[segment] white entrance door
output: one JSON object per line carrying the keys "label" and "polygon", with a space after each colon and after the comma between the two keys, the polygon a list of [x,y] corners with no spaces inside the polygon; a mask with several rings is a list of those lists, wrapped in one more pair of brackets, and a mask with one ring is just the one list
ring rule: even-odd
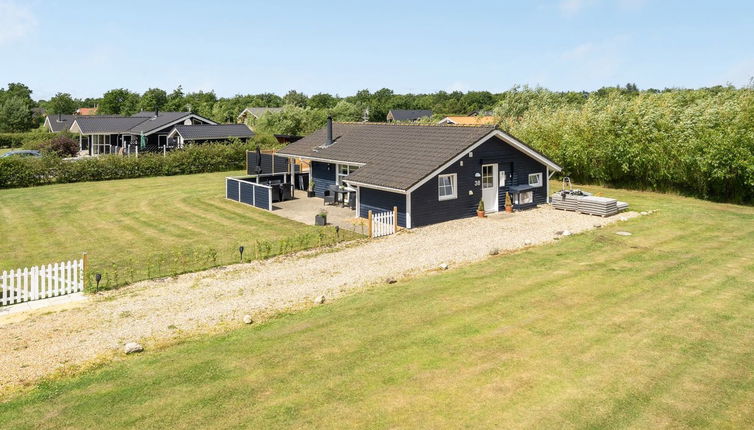
{"label": "white entrance door", "polygon": [[482,188],[482,198],[486,212],[497,212],[498,208],[498,164],[486,164],[482,166],[481,178]]}

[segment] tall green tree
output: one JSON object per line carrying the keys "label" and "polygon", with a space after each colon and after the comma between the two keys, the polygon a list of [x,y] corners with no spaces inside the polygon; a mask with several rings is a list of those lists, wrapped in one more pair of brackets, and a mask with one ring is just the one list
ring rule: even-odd
{"label": "tall green tree", "polygon": [[176,87],[169,95],[167,95],[165,107],[164,108],[168,111],[179,112],[187,110],[186,105],[185,96],[181,86]]}
{"label": "tall green tree", "polygon": [[28,100],[22,97],[12,95],[4,97],[4,101],[0,107],[0,131],[5,132],[20,132],[27,131],[34,127],[35,123],[33,119],[32,107]]}
{"label": "tall green tree", "polygon": [[78,106],[76,102],[69,93],[64,93],[58,92],[55,96],[50,99],[46,104],[47,114],[74,114]]}
{"label": "tall green tree", "polygon": [[295,90],[290,90],[283,98],[284,104],[299,107],[306,107],[307,105],[308,99],[306,95]]}
{"label": "tall green tree", "polygon": [[308,106],[315,109],[325,109],[332,108],[338,103],[338,99],[329,94],[325,93],[319,93],[310,97],[308,102]]}
{"label": "tall green tree", "polygon": [[139,108],[140,97],[138,94],[122,88],[107,91],[103,96],[98,110],[98,114],[111,115],[130,115],[137,112]]}
{"label": "tall green tree", "polygon": [[162,111],[167,103],[168,99],[167,93],[163,90],[158,88],[149,88],[141,97],[139,103],[139,109],[142,111]]}

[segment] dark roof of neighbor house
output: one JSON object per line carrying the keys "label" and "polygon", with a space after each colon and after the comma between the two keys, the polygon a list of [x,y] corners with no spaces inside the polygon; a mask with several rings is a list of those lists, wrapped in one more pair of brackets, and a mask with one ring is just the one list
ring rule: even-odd
{"label": "dark roof of neighbor house", "polygon": [[213,123],[212,121],[189,112],[150,112],[144,111],[135,114],[129,117],[117,115],[75,116],[74,121],[78,127],[78,131],[84,134],[93,134],[97,133],[110,134],[128,133],[133,134],[148,134],[189,118],[194,117],[206,122]]}
{"label": "dark roof of neighbor house", "polygon": [[326,136],[326,126],[280,150],[277,154],[349,164],[362,164],[359,169],[349,174],[347,180],[359,183],[401,190],[407,190],[457,156],[462,154],[474,144],[494,132],[508,143],[555,170],[562,170],[558,165],[512,136],[499,130],[493,125],[478,125],[470,126],[373,123],[333,123],[333,144],[324,147]]}
{"label": "dark roof of neighbor house", "polygon": [[79,129],[74,131],[79,131],[83,134],[91,134],[102,133],[106,134],[119,133],[125,133],[130,132],[133,127],[145,121],[145,118],[141,117],[104,116],[77,116],[75,122]]}
{"label": "dark roof of neighbor house", "polygon": [[[59,116],[56,114],[47,116],[46,125],[48,123],[52,132],[59,132],[63,131],[68,130],[73,123],[76,117],[75,115],[62,114]],[[58,120],[60,116],[60,121]]]}
{"label": "dark roof of neighbor house", "polygon": [[333,123],[334,144],[323,148],[326,137],[326,128],[322,128],[282,149],[279,154],[346,162],[365,165],[349,175],[348,179],[357,182],[402,190],[406,190],[473,144],[494,130],[495,126],[451,126],[372,123]]}
{"label": "dark roof of neighbor house", "polygon": [[143,111],[133,115],[133,117],[146,118],[146,119],[133,127],[130,131],[137,134],[142,133],[148,134],[150,132],[156,130],[161,129],[185,118],[195,115],[189,112],[157,112],[157,117],[154,112]]}
{"label": "dark roof of neighbor house", "polygon": [[232,138],[249,138],[255,135],[245,124],[219,124],[215,125],[205,124],[200,125],[176,125],[174,129],[185,140],[208,140],[215,139],[220,140]]}
{"label": "dark roof of neighbor house", "polygon": [[248,107],[238,115],[239,117],[243,115],[246,111],[252,115],[257,118],[261,116],[266,112],[275,113],[281,112],[284,109],[281,107]]}
{"label": "dark roof of neighbor house", "polygon": [[390,115],[394,121],[414,121],[424,117],[431,117],[433,113],[431,110],[411,110],[397,109],[393,109],[388,112],[389,117]]}

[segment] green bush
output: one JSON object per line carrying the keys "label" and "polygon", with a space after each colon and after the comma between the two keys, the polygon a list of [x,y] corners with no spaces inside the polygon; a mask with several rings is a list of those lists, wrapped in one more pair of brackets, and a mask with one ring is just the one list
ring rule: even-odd
{"label": "green bush", "polygon": [[616,92],[602,97],[591,96],[584,103],[561,106],[532,108],[517,117],[500,118],[502,127],[552,158],[564,167],[564,173],[581,182],[606,184],[624,187],[678,192],[708,199],[744,203],[754,203],[754,89],[711,88],[696,90],[677,90],[659,93],[645,92],[629,95]]}
{"label": "green bush", "polygon": [[64,160],[58,157],[47,155],[38,158],[24,157],[16,157],[0,158],[0,188],[17,188],[50,184],[108,180],[156,176],[164,176],[236,170],[245,168],[245,151],[255,149],[256,142],[223,144],[213,143],[191,146],[171,152],[166,155],[151,153],[141,154],[137,157],[112,155],[71,160]]}
{"label": "green bush", "polygon": [[23,147],[27,149],[37,149],[36,146],[53,138],[56,134],[43,131],[32,131],[34,132],[11,133],[0,133],[0,148],[18,148]]}

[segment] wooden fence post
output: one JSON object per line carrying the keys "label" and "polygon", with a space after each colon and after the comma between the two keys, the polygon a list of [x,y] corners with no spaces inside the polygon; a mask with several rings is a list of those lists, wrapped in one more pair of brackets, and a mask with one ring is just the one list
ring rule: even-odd
{"label": "wooden fence post", "polygon": [[373,238],[372,229],[372,210],[369,210],[368,213],[368,229],[370,239],[372,236]]}
{"label": "wooden fence post", "polygon": [[393,209],[393,232],[396,232],[398,228],[398,210],[397,206],[394,206]]}

